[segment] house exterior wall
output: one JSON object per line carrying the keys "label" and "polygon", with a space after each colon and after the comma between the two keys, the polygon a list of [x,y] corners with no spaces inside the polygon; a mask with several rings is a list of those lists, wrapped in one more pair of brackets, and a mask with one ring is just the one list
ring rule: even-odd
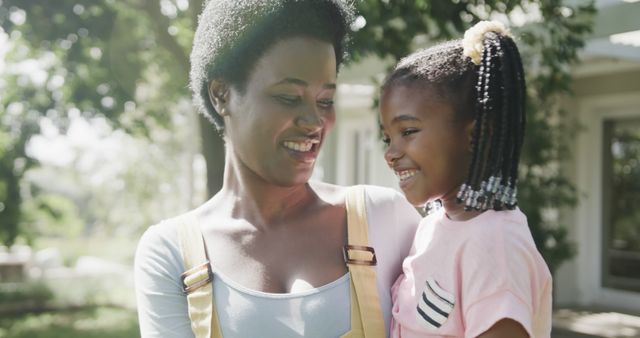
{"label": "house exterior wall", "polygon": [[580,124],[581,130],[572,146],[572,157],[565,166],[568,176],[572,178],[579,192],[579,202],[577,208],[564,212],[564,222],[569,225],[571,239],[576,243],[577,253],[575,258],[561,266],[556,276],[556,303],[617,308],[640,312],[640,292],[625,291],[603,286],[602,268],[604,256],[603,251],[603,127],[604,121],[613,120],[640,119],[640,64],[638,69],[622,72],[588,76],[576,79],[573,88],[575,96],[566,103],[565,107]]}

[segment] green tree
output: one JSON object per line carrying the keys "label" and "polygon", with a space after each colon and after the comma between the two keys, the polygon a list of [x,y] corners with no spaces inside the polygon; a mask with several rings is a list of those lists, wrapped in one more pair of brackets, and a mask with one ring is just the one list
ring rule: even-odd
{"label": "green tree", "polygon": [[[30,137],[39,131],[38,120],[39,113],[34,109],[39,106],[38,98],[35,94],[32,104],[26,105],[20,102],[9,102],[0,106],[0,235],[0,243],[7,245],[12,245],[17,237],[26,232],[20,225],[22,214],[22,195],[21,190],[22,176],[37,163],[26,155],[25,148]],[[8,78],[0,80],[0,101],[4,101],[5,95],[10,97],[15,90],[15,82]],[[35,89],[25,84],[26,95],[33,94]]]}
{"label": "green tree", "polygon": [[[0,26],[10,37],[11,50],[6,59],[7,69],[13,68],[25,60],[38,60],[40,64],[30,64],[32,72],[39,72],[45,76],[38,84],[22,80],[29,75],[6,71],[0,85],[5,90],[0,97],[0,114],[11,115],[12,130],[16,131],[3,138],[2,166],[3,207],[0,214],[3,219],[3,242],[10,245],[19,233],[19,226],[26,217],[20,208],[22,201],[19,186],[27,166],[14,171],[14,163],[33,163],[24,153],[27,142],[38,131],[27,129],[32,123],[37,127],[39,118],[47,117],[63,131],[69,125],[70,116],[79,113],[86,118],[105,117],[117,128],[121,128],[134,135],[151,137],[152,131],[160,128],[169,129],[174,113],[170,108],[179,107],[178,101],[187,97],[188,52],[193,30],[193,22],[202,5],[202,1],[117,1],[107,0],[90,2],[64,0],[53,2],[0,0]],[[217,188],[221,183],[222,142],[205,120],[201,118],[209,171],[214,174],[219,167],[219,175],[211,174],[208,183]]]}
{"label": "green tree", "polygon": [[[0,131],[0,222],[2,225],[2,231],[0,231],[0,241],[7,245],[11,245],[19,234],[19,224],[22,200],[20,192],[20,181],[25,169],[25,158],[22,153],[24,148],[21,139],[14,140],[10,132]],[[5,117],[0,114],[0,118]]]}

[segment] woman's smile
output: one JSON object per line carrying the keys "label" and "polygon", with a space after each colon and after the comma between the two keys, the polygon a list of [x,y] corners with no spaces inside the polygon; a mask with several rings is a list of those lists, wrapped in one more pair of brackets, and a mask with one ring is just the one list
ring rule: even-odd
{"label": "woman's smile", "polygon": [[319,138],[309,138],[302,140],[288,140],[283,142],[282,145],[287,151],[288,153],[295,161],[300,162],[307,164],[314,164],[317,158],[319,149],[321,143]]}

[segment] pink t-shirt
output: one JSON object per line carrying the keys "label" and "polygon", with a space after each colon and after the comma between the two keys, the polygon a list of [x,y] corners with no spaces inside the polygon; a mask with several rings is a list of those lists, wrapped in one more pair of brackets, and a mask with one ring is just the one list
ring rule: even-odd
{"label": "pink t-shirt", "polygon": [[403,262],[403,273],[392,287],[393,315],[391,337],[411,338],[416,337],[476,337],[489,329],[499,320],[507,318],[517,321],[524,327],[531,337],[539,338],[550,337],[552,306],[552,279],[548,268],[537,250],[528,227],[525,215],[518,209],[511,211],[487,211],[467,221],[459,222],[449,220],[442,208],[421,221],[410,254]]}

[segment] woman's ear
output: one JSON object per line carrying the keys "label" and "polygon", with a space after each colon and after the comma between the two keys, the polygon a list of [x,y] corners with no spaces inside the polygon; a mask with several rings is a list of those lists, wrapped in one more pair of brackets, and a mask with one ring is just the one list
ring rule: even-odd
{"label": "woman's ear", "polygon": [[228,115],[229,88],[228,84],[223,81],[218,79],[214,79],[209,83],[208,92],[210,101],[213,106],[218,114],[223,117]]}

